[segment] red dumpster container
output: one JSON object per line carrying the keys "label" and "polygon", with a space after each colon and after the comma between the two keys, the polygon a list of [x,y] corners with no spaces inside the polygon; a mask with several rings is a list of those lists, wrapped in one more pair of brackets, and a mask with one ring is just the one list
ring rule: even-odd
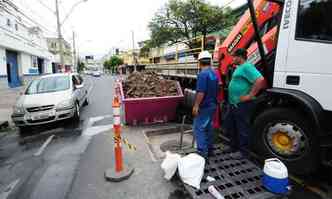
{"label": "red dumpster container", "polygon": [[120,83],[120,87],[122,102],[124,106],[125,114],[125,121],[127,125],[149,124],[153,123],[166,122],[175,119],[176,115],[176,109],[178,105],[184,98],[182,90],[180,85],[177,81],[178,95],[174,96],[155,97],[143,98],[125,98],[123,91],[122,83]]}

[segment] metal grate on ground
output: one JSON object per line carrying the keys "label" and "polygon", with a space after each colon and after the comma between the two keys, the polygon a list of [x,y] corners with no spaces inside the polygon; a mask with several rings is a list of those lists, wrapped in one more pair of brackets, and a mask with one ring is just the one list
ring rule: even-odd
{"label": "metal grate on ground", "polygon": [[[209,162],[205,165],[204,176],[201,183],[201,187],[199,190],[192,187],[184,183],[186,189],[192,197],[194,199],[213,199],[213,196],[209,193],[208,188],[210,185],[214,185],[217,190],[223,195],[225,199],[269,199],[276,198],[279,197],[269,192],[264,189],[261,183],[261,179],[262,173],[261,169],[253,163],[246,159],[237,160],[233,158],[236,154],[227,153],[223,151],[228,146],[221,145],[217,145],[216,148],[214,157],[209,158]],[[206,179],[207,176],[211,176],[217,180],[213,182],[208,182]]]}

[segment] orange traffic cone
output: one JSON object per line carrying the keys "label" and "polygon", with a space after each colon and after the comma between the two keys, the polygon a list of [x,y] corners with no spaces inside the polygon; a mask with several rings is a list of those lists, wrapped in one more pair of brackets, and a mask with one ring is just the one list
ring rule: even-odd
{"label": "orange traffic cone", "polygon": [[117,182],[127,179],[133,174],[134,170],[134,168],[130,168],[128,165],[124,165],[123,160],[121,144],[121,110],[119,98],[118,96],[115,96],[113,102],[112,106],[113,108],[113,118],[114,142],[114,146],[115,164],[115,168],[113,169],[109,169],[105,171],[105,176],[106,180],[110,181]]}

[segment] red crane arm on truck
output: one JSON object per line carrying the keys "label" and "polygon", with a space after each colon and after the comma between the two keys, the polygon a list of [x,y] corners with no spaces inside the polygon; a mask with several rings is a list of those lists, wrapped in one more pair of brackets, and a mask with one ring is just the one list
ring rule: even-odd
{"label": "red crane arm on truck", "polygon": [[[238,48],[242,48],[249,49],[248,53],[249,55],[253,53],[258,54],[257,45],[252,44],[255,39],[255,31],[251,19],[250,15],[249,10],[247,10],[222,44],[218,47],[216,52],[214,54],[214,59],[219,61],[219,70],[222,75],[226,74],[228,70],[228,67],[232,65],[233,61],[231,54]],[[254,5],[255,7],[258,26],[261,28],[262,27],[274,19],[278,15],[281,10],[279,5],[275,3],[264,0],[255,0]],[[270,30],[266,36],[264,31],[263,42],[265,37],[266,42],[270,40],[275,37],[276,31],[274,31]],[[271,36],[271,31],[275,34]],[[270,45],[266,44],[267,46],[271,47]],[[266,38],[270,36],[270,39]]]}
{"label": "red crane arm on truck", "polygon": [[[262,41],[265,52],[265,54],[269,54],[274,50],[275,50],[277,42],[277,35],[278,27],[275,26],[270,30],[262,37]],[[257,42],[255,42],[247,49],[248,53],[248,61],[251,63],[256,65],[257,64],[261,61],[261,57],[258,49],[258,45]]]}

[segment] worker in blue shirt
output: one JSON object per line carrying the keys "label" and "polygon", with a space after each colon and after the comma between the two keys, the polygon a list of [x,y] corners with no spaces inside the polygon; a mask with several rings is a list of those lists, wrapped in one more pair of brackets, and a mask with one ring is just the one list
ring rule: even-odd
{"label": "worker in blue shirt", "polygon": [[194,118],[193,129],[196,140],[197,146],[197,150],[200,155],[207,159],[209,155],[213,155],[213,141],[212,139],[213,135],[212,123],[214,114],[216,110],[217,104],[218,82],[216,75],[214,71],[211,66],[212,55],[208,51],[204,51],[199,54],[198,61],[201,72],[198,75],[197,79],[196,92],[196,96],[194,106],[192,111]]}

